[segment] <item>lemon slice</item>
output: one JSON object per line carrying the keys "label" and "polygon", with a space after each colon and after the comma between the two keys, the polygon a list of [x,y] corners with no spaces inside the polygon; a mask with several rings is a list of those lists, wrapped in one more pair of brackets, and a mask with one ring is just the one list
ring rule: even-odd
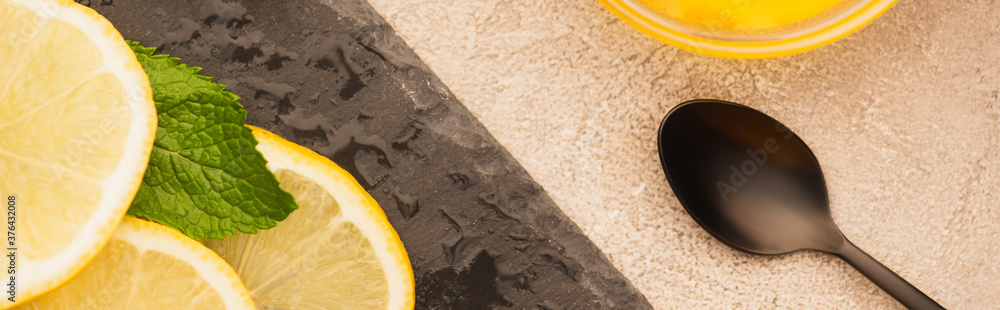
{"label": "lemon slice", "polygon": [[[17,271],[16,302],[21,303],[61,285],[82,269],[100,250],[121,220],[137,190],[149,158],[156,128],[156,115],[148,79],[128,45],[110,23],[92,10],[70,1],[34,0],[0,0],[0,71],[0,129],[0,196],[15,200],[15,243],[5,245],[17,248]],[[11,306],[11,301],[5,298],[0,303],[0,308]]]}
{"label": "lemon slice", "polygon": [[252,127],[254,136],[259,142],[257,147],[268,161],[268,167],[275,173],[283,188],[294,196],[300,208],[273,228],[254,235],[240,234],[220,240],[209,240],[206,244],[229,262],[240,276],[258,307],[265,309],[412,309],[414,305],[414,279],[407,255],[400,240],[382,210],[352,176],[328,159],[259,128]]}
{"label": "lemon slice", "polygon": [[254,305],[242,283],[231,267],[215,253],[200,243],[175,230],[162,225],[126,216],[114,233],[107,245],[81,273],[62,287],[39,297],[20,308],[27,309],[254,309]]}

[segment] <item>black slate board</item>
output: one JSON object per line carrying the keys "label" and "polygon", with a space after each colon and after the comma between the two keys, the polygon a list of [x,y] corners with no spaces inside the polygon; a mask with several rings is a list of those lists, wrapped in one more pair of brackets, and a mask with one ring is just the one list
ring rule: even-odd
{"label": "black slate board", "polygon": [[224,1],[214,0],[77,0],[107,17],[126,38],[182,59],[185,63],[203,68],[201,74],[211,76],[237,94],[248,111],[248,123],[260,126],[327,156],[352,173],[382,207],[406,246],[416,277],[417,309],[648,309],[652,307],[532,179],[402,41],[366,1],[354,0]]}

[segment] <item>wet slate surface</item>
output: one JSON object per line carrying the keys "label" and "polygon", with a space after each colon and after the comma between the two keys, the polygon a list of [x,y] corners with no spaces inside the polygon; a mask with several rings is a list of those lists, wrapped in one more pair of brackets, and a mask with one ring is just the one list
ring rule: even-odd
{"label": "wet slate surface", "polygon": [[236,1],[202,0],[130,1],[124,0],[77,0],[103,14],[128,38],[182,59],[186,63],[204,68],[201,73],[229,86],[249,112],[248,123],[260,126],[327,156],[352,173],[383,208],[407,248],[417,280],[417,309],[647,309],[652,307],[531,178],[402,41],[366,1],[351,0]]}

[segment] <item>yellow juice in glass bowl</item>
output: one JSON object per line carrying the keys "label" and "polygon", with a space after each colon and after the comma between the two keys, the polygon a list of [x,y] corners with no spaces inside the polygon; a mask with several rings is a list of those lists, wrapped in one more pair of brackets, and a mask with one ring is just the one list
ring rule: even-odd
{"label": "yellow juice in glass bowl", "polygon": [[707,55],[736,58],[761,58],[782,56],[809,50],[837,40],[861,28],[890,8],[897,0],[598,0],[620,18],[650,36],[683,49]]}
{"label": "yellow juice in glass bowl", "polygon": [[654,9],[681,20],[698,24],[738,30],[758,30],[778,27],[802,21],[819,14],[838,4],[842,0],[641,0],[645,4]]}

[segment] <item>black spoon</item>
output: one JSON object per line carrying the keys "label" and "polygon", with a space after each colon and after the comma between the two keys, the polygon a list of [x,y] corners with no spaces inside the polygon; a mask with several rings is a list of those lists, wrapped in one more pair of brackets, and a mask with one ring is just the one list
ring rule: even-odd
{"label": "black spoon", "polygon": [[715,100],[694,100],[680,104],[669,112],[661,124],[658,136],[659,155],[666,176],[679,201],[700,226],[721,241],[737,249],[756,254],[779,254],[808,249],[831,253],[843,259],[907,307],[913,309],[944,309],[939,304],[847,240],[832,220],[824,177],[816,157],[801,139],[773,118],[751,108],[733,103]]}

